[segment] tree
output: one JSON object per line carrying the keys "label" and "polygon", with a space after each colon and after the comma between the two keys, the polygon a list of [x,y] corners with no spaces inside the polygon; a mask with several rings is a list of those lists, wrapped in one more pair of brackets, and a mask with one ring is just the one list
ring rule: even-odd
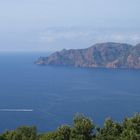
{"label": "tree", "polygon": [[113,120],[109,118],[107,119],[106,120],[104,124],[104,127],[98,130],[97,129],[96,138],[97,138],[101,140],[115,140],[119,137],[122,132],[122,127],[119,123],[115,122],[113,122]]}
{"label": "tree", "polygon": [[0,140],[140,140],[140,114],[135,114],[134,116],[130,118],[126,118],[120,123],[116,122],[111,119],[110,118],[105,120],[104,125],[103,127],[95,127],[91,120],[83,115],[76,115],[74,118],[73,122],[73,126],[71,127],[67,125],[63,125],[59,127],[56,131],[44,133],[42,134],[37,134],[37,132],[36,127],[31,127],[23,126],[16,129],[12,131],[7,131],[4,133],[0,135]]}
{"label": "tree", "polygon": [[69,140],[70,138],[71,128],[67,125],[63,125],[59,127],[57,131],[58,132],[58,136],[61,137],[62,140]]}
{"label": "tree", "polygon": [[20,127],[13,131],[8,132],[10,131],[8,131],[3,134],[3,137],[7,140],[37,140],[37,132],[36,127],[31,127],[23,126],[21,127]]}
{"label": "tree", "polygon": [[136,114],[131,118],[125,118],[125,120],[123,122],[123,131],[121,135],[121,140],[140,140],[140,114]]}
{"label": "tree", "polygon": [[39,136],[39,140],[58,140],[57,137],[57,132],[49,132],[46,134],[42,134]]}
{"label": "tree", "polygon": [[76,115],[74,118],[74,122],[72,130],[71,135],[72,140],[91,140],[91,139],[93,135],[95,126],[93,124],[91,120],[91,119],[88,118],[83,115]]}

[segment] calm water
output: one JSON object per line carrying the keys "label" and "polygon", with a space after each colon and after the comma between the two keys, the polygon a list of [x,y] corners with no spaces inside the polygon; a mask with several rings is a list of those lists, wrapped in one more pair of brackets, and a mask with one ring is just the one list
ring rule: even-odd
{"label": "calm water", "polygon": [[36,125],[40,131],[45,131],[52,130],[56,128],[61,124],[66,123],[71,124],[72,122],[73,115],[77,112],[83,113],[91,117],[95,123],[102,125],[104,118],[110,116],[114,119],[119,121],[125,116],[131,116],[135,112],[140,112],[140,71],[136,70],[118,70],[96,69],[87,69],[67,67],[38,66],[33,64],[34,60],[42,54],[30,54],[32,53],[24,54],[12,54],[0,54],[0,132],[6,129],[13,129],[20,125]]}

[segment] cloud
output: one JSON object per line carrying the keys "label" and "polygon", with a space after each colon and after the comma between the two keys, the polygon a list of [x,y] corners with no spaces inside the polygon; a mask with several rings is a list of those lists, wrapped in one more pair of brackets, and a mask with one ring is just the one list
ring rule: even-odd
{"label": "cloud", "polygon": [[69,28],[67,29],[63,28],[65,29],[47,29],[47,30],[42,32],[40,35],[40,40],[43,41],[50,43],[52,43],[56,41],[63,40],[70,40],[68,41],[77,40],[75,39],[80,40],[85,40],[85,37],[89,37],[90,35],[89,31],[79,30],[77,28],[77,30]]}
{"label": "cloud", "polygon": [[41,31],[40,37],[40,41],[52,44],[52,43],[56,43],[62,41],[60,42],[66,41],[70,42],[69,41],[89,43],[93,43],[108,42],[114,41],[115,42],[122,42],[135,44],[140,42],[140,32],[136,31],[134,32],[127,30],[117,30],[103,29],[99,29],[79,28],[49,28],[42,32]]}
{"label": "cloud", "polygon": [[23,32],[19,34],[12,32],[7,35],[7,32],[3,32],[1,35],[0,42],[0,46],[1,46],[0,50],[10,50],[12,51],[17,50],[22,51],[20,50],[31,51],[58,51],[64,49],[73,49],[86,48],[91,46],[96,43],[108,42],[112,42],[127,43],[134,45],[138,43],[140,43],[140,30],[132,29],[96,29],[88,27],[67,27],[69,28],[63,27],[51,27],[51,28],[35,30],[26,32]]}

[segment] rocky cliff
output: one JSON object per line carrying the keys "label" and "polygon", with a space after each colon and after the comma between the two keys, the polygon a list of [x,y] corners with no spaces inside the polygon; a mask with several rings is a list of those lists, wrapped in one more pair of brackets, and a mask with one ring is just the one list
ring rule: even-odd
{"label": "rocky cliff", "polygon": [[104,43],[96,44],[88,48],[84,49],[77,49],[65,50],[65,49],[59,52],[56,52],[47,57],[41,57],[35,62],[36,64],[47,65],[61,65],[66,66],[85,67],[89,67],[94,68],[94,67],[113,68],[129,68],[140,69],[140,44],[138,44],[135,46],[133,46],[128,44],[118,43],[114,43],[110,42],[108,43]]}

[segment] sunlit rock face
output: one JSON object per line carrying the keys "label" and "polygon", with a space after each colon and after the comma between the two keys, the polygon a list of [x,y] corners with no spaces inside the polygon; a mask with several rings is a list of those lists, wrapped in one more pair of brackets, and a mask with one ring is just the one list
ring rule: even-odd
{"label": "sunlit rock face", "polygon": [[106,68],[129,68],[140,69],[140,44],[135,45],[137,46],[128,45],[130,44],[117,43],[107,42],[109,43],[104,43],[96,44],[88,48],[84,49],[77,49],[65,50],[65,49],[59,52],[56,52],[47,57],[41,57],[35,62],[36,64],[51,65],[73,66],[78,67],[88,67],[93,68],[97,67]]}

